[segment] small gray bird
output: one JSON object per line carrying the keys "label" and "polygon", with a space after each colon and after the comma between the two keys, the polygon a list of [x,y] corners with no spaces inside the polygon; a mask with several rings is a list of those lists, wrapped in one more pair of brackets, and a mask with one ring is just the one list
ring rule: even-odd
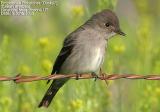
{"label": "small gray bird", "polygon": [[[104,60],[105,54],[105,48],[107,47],[107,43],[110,38],[116,34],[125,35],[121,30],[119,26],[119,21],[116,15],[110,10],[106,9],[100,12],[99,12],[94,15],[87,21],[84,24],[74,31],[67,36],[64,41],[63,46],[56,60],[51,74],[71,74],[96,73],[96,72],[101,66]],[[42,100],[39,105],[39,107],[43,106],[47,108],[50,104],[53,98],[61,87],[69,80],[67,79],[55,79],[57,80],[53,80],[53,81]]]}

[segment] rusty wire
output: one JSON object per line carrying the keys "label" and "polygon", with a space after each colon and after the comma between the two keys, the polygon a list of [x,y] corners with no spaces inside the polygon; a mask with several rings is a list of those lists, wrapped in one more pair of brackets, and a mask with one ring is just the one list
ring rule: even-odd
{"label": "rusty wire", "polygon": [[102,80],[113,80],[125,78],[126,79],[138,79],[153,80],[160,80],[160,75],[145,75],[129,74],[109,74],[111,75],[104,74],[97,76],[99,77],[89,74],[83,74],[79,75],[75,74],[70,74],[66,75],[64,74],[60,74],[45,76],[41,76],[34,74],[36,75],[24,76],[23,76],[19,74],[20,75],[18,75],[14,77],[0,76],[0,81],[14,81],[16,83],[30,82],[35,81],[44,80],[48,80],[59,79],[63,78],[78,79],[89,79],[96,78]]}

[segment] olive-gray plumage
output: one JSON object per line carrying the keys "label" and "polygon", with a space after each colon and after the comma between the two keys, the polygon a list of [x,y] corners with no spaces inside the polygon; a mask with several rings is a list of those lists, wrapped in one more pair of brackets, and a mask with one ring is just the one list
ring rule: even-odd
{"label": "olive-gray plumage", "polygon": [[[75,74],[91,73],[96,72],[101,66],[103,62],[105,54],[105,48],[107,47],[107,43],[108,39],[115,35],[115,34],[126,35],[120,30],[119,23],[117,16],[110,10],[106,9],[94,15],[86,22],[81,26],[66,37],[64,41],[63,46],[57,58],[53,67],[52,74],[70,74],[77,73]],[[52,83],[39,105],[39,107],[44,106],[44,107],[48,107],[51,102],[53,98],[61,87],[69,80],[67,79],[57,79],[52,82]]]}

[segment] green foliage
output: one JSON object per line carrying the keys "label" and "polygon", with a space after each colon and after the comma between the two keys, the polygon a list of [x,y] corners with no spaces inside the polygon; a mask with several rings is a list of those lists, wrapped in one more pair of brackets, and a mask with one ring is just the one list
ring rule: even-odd
{"label": "green foliage", "polygon": [[[33,74],[46,75],[50,74],[54,62],[61,48],[64,37],[82,24],[94,13],[105,8],[116,9],[118,0],[86,0],[83,4],[70,1],[58,1],[58,6],[52,7],[51,9],[47,14],[30,17],[19,18],[8,16],[1,16],[0,21],[0,74],[3,75],[14,76],[20,73],[27,75]],[[0,82],[0,112],[47,112],[101,112],[159,112],[160,110],[159,106],[160,102],[160,90],[158,81],[139,81],[123,80],[109,81],[107,88],[105,82],[101,81],[87,80],[70,80],[58,93],[48,109],[37,108],[38,104],[43,96],[49,85],[46,85],[46,81],[40,81],[16,85],[12,82]],[[150,1],[141,0],[143,1],[136,0],[131,4],[135,6],[139,20],[138,23],[134,22],[135,26],[130,25],[130,22],[125,17],[119,16],[120,20],[121,26],[127,36],[123,38],[116,37],[110,40],[108,46],[106,59],[102,70],[107,73],[126,73],[149,74],[160,74],[160,50],[159,46],[160,42],[159,23],[158,16],[155,16],[157,12],[149,13],[153,11],[150,6]]]}

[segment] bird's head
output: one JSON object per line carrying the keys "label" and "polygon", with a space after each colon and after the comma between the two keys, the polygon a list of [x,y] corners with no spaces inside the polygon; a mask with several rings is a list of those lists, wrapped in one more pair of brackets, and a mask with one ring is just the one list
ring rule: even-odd
{"label": "bird's head", "polygon": [[89,21],[87,22],[90,22],[91,26],[95,28],[93,29],[99,30],[100,32],[105,34],[105,39],[108,39],[113,36],[117,34],[124,36],[125,36],[125,33],[121,31],[123,30],[120,29],[119,21],[118,18],[115,13],[108,9],[106,9],[93,15]]}

